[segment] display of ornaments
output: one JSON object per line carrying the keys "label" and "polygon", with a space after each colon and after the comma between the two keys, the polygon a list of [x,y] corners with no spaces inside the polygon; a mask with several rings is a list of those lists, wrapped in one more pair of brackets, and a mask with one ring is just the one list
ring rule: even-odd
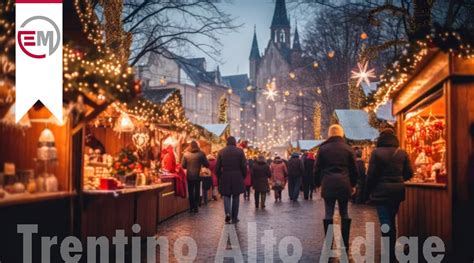
{"label": "display of ornaments", "polygon": [[45,161],[56,160],[57,158],[57,150],[55,144],[55,140],[52,131],[47,128],[45,128],[41,133],[38,142],[37,156],[38,160]]}

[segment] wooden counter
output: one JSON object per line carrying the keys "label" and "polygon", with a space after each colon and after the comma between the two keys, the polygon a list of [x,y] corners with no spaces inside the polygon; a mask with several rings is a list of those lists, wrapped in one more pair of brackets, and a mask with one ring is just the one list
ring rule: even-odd
{"label": "wooden counter", "polygon": [[33,203],[46,201],[51,200],[66,198],[74,196],[75,194],[74,192],[62,191],[57,192],[46,192],[30,194],[31,193],[17,194],[10,194],[1,199],[0,200],[0,208],[3,207],[15,205],[20,205]]}
{"label": "wooden counter", "polygon": [[155,235],[156,233],[159,194],[173,184],[169,183],[162,183],[153,185],[133,188],[114,190],[92,190],[84,191],[82,202],[82,237],[84,241],[87,236],[105,236],[111,239],[115,234],[116,230],[123,229],[126,236],[132,236],[133,234],[131,229],[133,224],[139,224],[142,230],[137,234],[143,238]]}
{"label": "wooden counter", "polygon": [[[0,201],[0,251],[0,262],[19,262],[23,257],[23,235],[17,232],[17,228],[19,224],[29,224],[38,226],[38,233],[33,234],[33,258],[40,258],[41,245],[41,236],[56,236],[60,241],[66,237],[73,234],[72,227],[72,202],[75,192],[56,192],[54,193],[22,194],[12,195]],[[59,246],[53,246],[51,249],[51,262],[61,262],[60,255]]]}
{"label": "wooden counter", "polygon": [[175,215],[183,212],[189,210],[189,203],[188,198],[177,196],[176,191],[176,179],[173,177],[163,177],[162,181],[173,183],[164,189],[160,194],[158,204],[158,216],[157,221],[158,223],[170,218]]}

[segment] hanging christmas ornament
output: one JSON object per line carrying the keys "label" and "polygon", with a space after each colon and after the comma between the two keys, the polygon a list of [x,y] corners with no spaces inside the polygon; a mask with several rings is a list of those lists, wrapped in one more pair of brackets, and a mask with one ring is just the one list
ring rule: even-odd
{"label": "hanging christmas ornament", "polygon": [[134,133],[132,137],[132,141],[134,145],[138,151],[142,151],[146,149],[148,146],[150,142],[150,139],[148,131],[144,129],[138,132]]}
{"label": "hanging christmas ornament", "polygon": [[354,71],[352,71],[352,75],[351,78],[353,79],[357,79],[357,86],[359,86],[363,80],[367,85],[370,85],[370,78],[375,78],[375,70],[373,69],[368,69],[368,62],[363,63],[365,64],[358,63],[358,67],[359,71],[358,72]]}
{"label": "hanging christmas ornament", "polygon": [[38,160],[45,161],[56,160],[57,158],[57,150],[55,146],[55,139],[53,134],[51,130],[47,128],[45,128],[41,133],[38,142],[37,156]]}
{"label": "hanging christmas ornament", "polygon": [[123,112],[122,112],[115,125],[114,130],[115,131],[120,133],[125,132],[133,132],[135,128],[135,127],[131,119],[127,113]]}
{"label": "hanging christmas ornament", "polygon": [[367,33],[363,32],[360,34],[360,38],[363,40],[367,39],[368,37]]}

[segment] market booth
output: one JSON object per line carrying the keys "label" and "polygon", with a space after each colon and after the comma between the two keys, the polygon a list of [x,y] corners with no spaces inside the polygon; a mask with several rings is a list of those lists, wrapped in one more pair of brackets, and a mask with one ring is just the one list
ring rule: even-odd
{"label": "market booth", "polygon": [[154,236],[159,222],[188,209],[188,202],[186,198],[186,187],[184,170],[178,164],[187,138],[193,134],[193,128],[184,116],[179,91],[174,89],[147,90],[137,99],[126,104],[114,103],[94,120],[90,122],[86,130],[82,199],[82,237],[93,236],[105,236],[111,238],[117,229],[124,229],[126,235],[132,235],[132,224],[141,225],[141,231],[135,234],[143,237]]}
{"label": "market booth", "polygon": [[[471,56],[472,50],[469,44],[463,43],[459,34],[455,33],[432,34],[424,41],[418,42],[416,46],[393,65],[392,71],[388,70],[394,76],[386,78],[378,97],[378,102],[383,103],[389,98],[393,98],[393,111],[397,119],[397,129],[402,148],[406,149],[410,157],[415,176],[406,185],[406,201],[402,203],[398,218],[399,236],[417,236],[421,245],[428,236],[438,236],[444,241],[451,260],[459,262],[467,262],[463,255],[472,254],[472,233],[469,235],[472,223],[472,205],[469,209],[468,176],[469,157],[473,154],[473,140],[469,133],[469,125],[474,122],[474,60]],[[433,46],[442,46],[445,52]],[[399,69],[412,69],[404,73]]]}

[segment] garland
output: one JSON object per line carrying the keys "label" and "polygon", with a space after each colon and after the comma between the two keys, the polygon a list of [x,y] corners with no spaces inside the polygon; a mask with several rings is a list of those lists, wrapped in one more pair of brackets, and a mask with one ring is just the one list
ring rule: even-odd
{"label": "garland", "polygon": [[121,103],[119,102],[114,103],[115,110],[107,111],[96,120],[96,125],[110,126],[114,124],[114,119],[117,113],[125,112],[135,119],[142,123],[146,126],[150,124],[167,124],[173,130],[187,132],[192,138],[198,138],[200,134],[197,128],[187,119],[182,103],[182,98],[179,90],[177,90],[162,104],[152,102],[152,101],[142,98],[137,98],[128,103],[126,102]]}
{"label": "garland", "polygon": [[380,82],[376,91],[370,94],[366,102],[366,106],[372,110],[376,110],[382,105],[388,102],[392,94],[399,90],[407,81],[409,77],[413,74],[419,62],[428,54],[428,50],[432,48],[438,48],[444,52],[452,54],[461,58],[466,58],[471,59],[474,55],[474,38],[467,31],[457,32],[451,32],[438,29],[432,29],[431,34],[427,35],[423,38],[415,41],[414,43],[406,44],[404,49],[400,58],[392,63],[387,65],[384,73],[380,78]]}

